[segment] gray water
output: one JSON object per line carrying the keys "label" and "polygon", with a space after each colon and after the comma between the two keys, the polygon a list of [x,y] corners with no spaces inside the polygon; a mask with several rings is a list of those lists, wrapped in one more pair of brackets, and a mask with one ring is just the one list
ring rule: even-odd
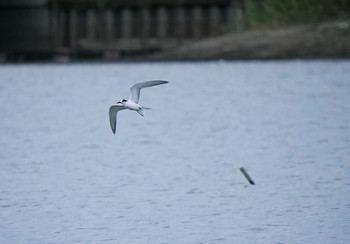
{"label": "gray water", "polygon": [[[282,62],[242,62],[103,64],[43,65],[4,65],[0,67],[0,243],[252,243],[350,243],[350,61],[286,61]],[[113,134],[109,126],[108,109],[111,104],[129,96],[129,86],[135,82],[152,79],[170,80],[169,84],[142,90],[140,102],[143,106],[152,107],[143,118],[133,111],[121,111],[118,115],[117,134]],[[240,171],[243,166],[257,184],[250,185]]]}

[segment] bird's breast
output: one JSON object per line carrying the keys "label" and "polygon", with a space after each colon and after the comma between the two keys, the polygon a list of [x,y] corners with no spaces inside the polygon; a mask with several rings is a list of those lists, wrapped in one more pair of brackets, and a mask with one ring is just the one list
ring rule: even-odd
{"label": "bird's breast", "polygon": [[141,109],[139,105],[135,103],[129,101],[125,103],[125,107],[131,110],[133,110],[137,111]]}

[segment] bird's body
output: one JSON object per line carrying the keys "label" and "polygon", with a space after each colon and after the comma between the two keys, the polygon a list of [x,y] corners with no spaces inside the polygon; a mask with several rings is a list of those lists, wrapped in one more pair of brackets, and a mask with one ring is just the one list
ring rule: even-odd
{"label": "bird's body", "polygon": [[159,85],[163,84],[168,83],[168,81],[156,80],[152,80],[154,81],[149,81],[137,83],[134,85],[130,87],[130,96],[128,100],[124,99],[123,99],[110,107],[109,112],[109,116],[111,128],[114,134],[116,130],[116,126],[117,118],[116,120],[117,112],[122,110],[127,109],[138,112],[140,115],[144,116],[143,111],[143,110],[151,108],[149,108],[141,106],[138,104],[140,95],[140,90],[143,88]]}
{"label": "bird's body", "polygon": [[127,101],[123,103],[124,107],[131,110],[138,111],[142,109],[142,107],[134,102],[135,101],[129,100],[127,100]]}

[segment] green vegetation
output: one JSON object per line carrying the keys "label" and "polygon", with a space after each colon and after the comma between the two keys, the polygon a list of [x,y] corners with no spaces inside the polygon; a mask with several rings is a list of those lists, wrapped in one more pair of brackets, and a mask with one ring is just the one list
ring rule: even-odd
{"label": "green vegetation", "polygon": [[285,26],[309,23],[316,23],[324,21],[335,20],[350,19],[350,0],[251,0],[249,4],[246,7],[242,23],[244,29]]}

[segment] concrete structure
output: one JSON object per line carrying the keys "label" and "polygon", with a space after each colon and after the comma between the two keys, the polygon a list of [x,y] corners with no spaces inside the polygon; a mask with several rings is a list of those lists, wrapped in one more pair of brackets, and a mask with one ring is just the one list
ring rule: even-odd
{"label": "concrete structure", "polygon": [[16,54],[27,55],[32,53],[41,54],[62,55],[70,57],[99,56],[109,58],[116,58],[126,55],[139,55],[153,52],[203,38],[220,35],[228,31],[231,25],[240,26],[239,20],[242,15],[244,0],[146,0],[140,1],[132,0],[14,0],[0,2],[0,33],[7,33],[0,38],[0,53],[9,57]]}
{"label": "concrete structure", "polygon": [[35,54],[40,56],[45,55],[47,56],[52,47],[51,40],[49,35],[51,26],[50,19],[50,12],[46,0],[35,0],[27,1],[21,0],[8,1],[2,0],[0,4],[0,55],[1,59],[10,59],[16,56],[18,58]]}

